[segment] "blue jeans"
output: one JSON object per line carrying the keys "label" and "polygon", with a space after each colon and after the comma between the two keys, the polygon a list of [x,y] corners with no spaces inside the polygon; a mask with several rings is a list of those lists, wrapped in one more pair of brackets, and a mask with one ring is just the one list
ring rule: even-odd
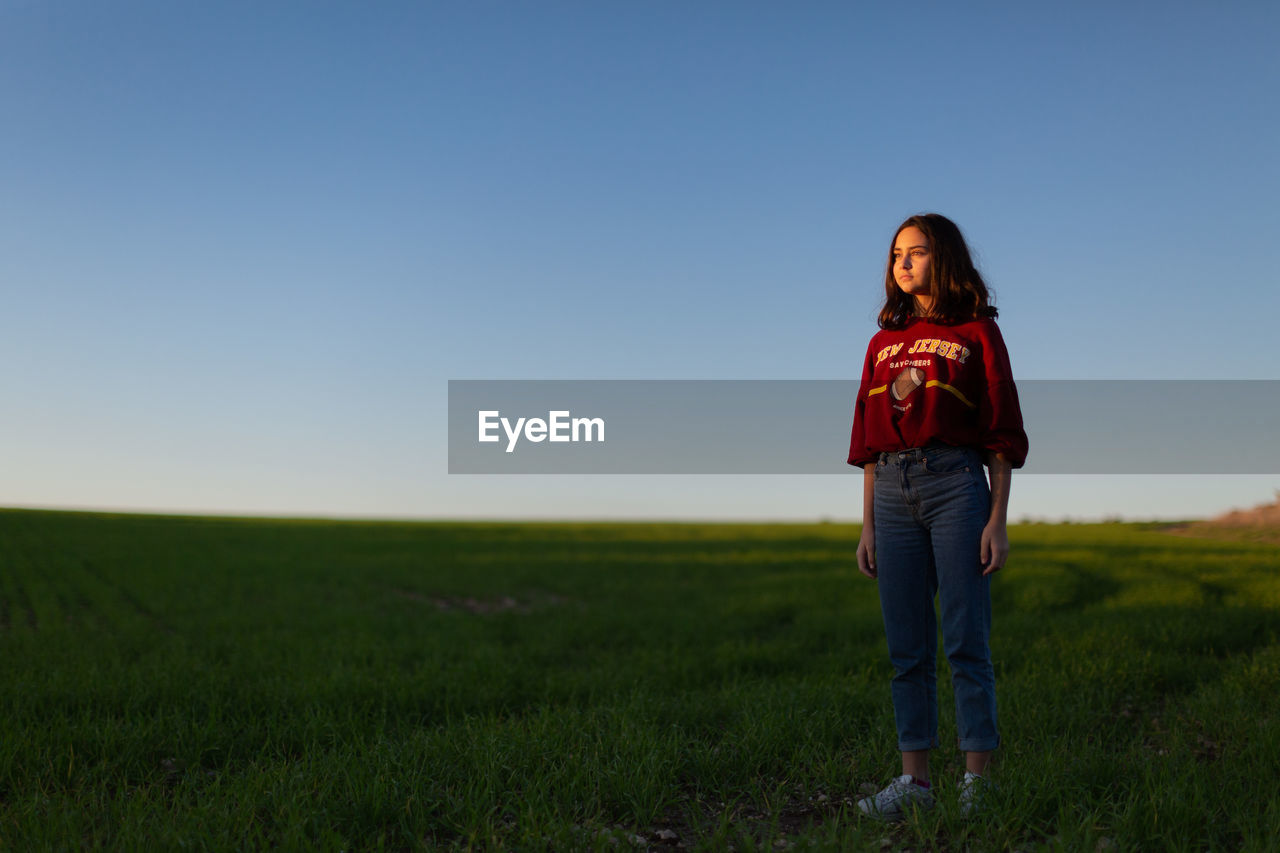
{"label": "blue jeans", "polygon": [[935,595],[939,598],[944,646],[952,674],[960,750],[985,751],[998,747],[994,677],[989,648],[991,617],[989,578],[983,576],[980,555],[981,534],[989,517],[990,495],[981,453],[973,448],[935,446],[882,454],[874,470],[874,525],[878,586],[890,656],[894,671],[892,694],[900,750],[923,750],[938,746],[936,681],[937,623],[934,606]]}

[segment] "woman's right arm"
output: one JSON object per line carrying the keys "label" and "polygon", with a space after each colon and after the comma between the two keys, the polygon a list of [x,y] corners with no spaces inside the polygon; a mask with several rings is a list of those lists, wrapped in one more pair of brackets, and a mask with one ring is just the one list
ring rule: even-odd
{"label": "woman's right arm", "polygon": [[874,538],[874,476],[876,463],[863,461],[875,455],[870,453],[866,446],[865,406],[873,375],[872,353],[876,340],[874,336],[869,343],[864,361],[859,389],[855,404],[848,462],[852,465],[861,465],[864,472],[863,507],[863,523],[856,555],[859,571],[866,576],[873,579],[877,578]]}
{"label": "woman's right arm", "polygon": [[870,579],[877,579],[877,572],[875,554],[874,521],[874,477],[876,462],[871,462],[864,465],[863,525],[857,551],[857,559],[859,571]]}

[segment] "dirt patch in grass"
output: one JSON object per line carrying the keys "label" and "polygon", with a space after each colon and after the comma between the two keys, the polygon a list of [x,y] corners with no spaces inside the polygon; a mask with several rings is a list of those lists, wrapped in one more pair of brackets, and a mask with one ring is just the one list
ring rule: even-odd
{"label": "dirt patch in grass", "polygon": [[733,833],[752,838],[759,844],[771,839],[776,847],[783,848],[792,839],[831,819],[837,819],[853,807],[853,796],[833,797],[823,792],[808,795],[799,792],[777,805],[771,813],[751,805],[720,803],[690,798],[684,809],[670,809],[660,823],[650,828],[647,834],[651,846],[683,847],[690,846],[715,833],[722,823],[733,828]]}
{"label": "dirt patch in grass", "polygon": [[567,599],[550,593],[541,593],[520,598],[509,595],[490,597],[456,596],[435,595],[407,589],[393,589],[395,596],[429,605],[442,612],[454,611],[482,615],[498,613],[528,613],[551,606],[557,606],[566,603]]}
{"label": "dirt patch in grass", "polygon": [[1222,743],[1207,734],[1212,732],[1212,727],[1202,720],[1175,714],[1172,729],[1185,731],[1189,728],[1192,732],[1190,739],[1179,739],[1165,721],[1172,713],[1164,701],[1145,707],[1135,702],[1132,696],[1125,696],[1118,708],[1117,715],[1133,722],[1135,730],[1145,749],[1156,755],[1165,756],[1175,748],[1185,750],[1189,747],[1190,754],[1200,763],[1216,762],[1223,757],[1224,748]]}
{"label": "dirt patch in grass", "polygon": [[769,812],[747,804],[707,800],[690,793],[681,805],[668,808],[662,817],[646,828],[627,827],[622,824],[592,829],[587,827],[577,828],[592,845],[599,845],[602,841],[610,847],[631,850],[661,851],[689,849],[707,843],[708,839],[719,838],[732,850],[746,842],[749,849],[787,850],[794,846],[797,839],[829,820],[847,820],[854,801],[852,796],[834,797],[821,792],[807,796],[798,792]]}

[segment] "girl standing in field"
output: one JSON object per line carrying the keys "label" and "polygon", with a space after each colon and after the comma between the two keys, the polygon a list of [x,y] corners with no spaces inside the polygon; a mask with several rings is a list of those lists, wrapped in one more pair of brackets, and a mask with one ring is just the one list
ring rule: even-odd
{"label": "girl standing in field", "polygon": [[864,468],[864,515],[857,555],[859,571],[877,581],[890,656],[895,673],[891,688],[903,773],[878,794],[858,801],[861,812],[885,819],[900,819],[909,807],[930,808],[934,804],[929,773],[929,749],[938,746],[935,662],[937,641],[934,595],[939,597],[944,645],[952,673],[960,749],[966,753],[966,772],[960,787],[960,805],[966,815],[976,807],[992,752],[999,744],[993,671],[990,655],[990,576],[1002,568],[1008,553],[1007,511],[1012,469],[1023,466],[1028,446],[1009,360],[985,286],[958,227],[946,217],[933,213],[910,217],[898,228],[891,245],[885,281],[886,298],[878,319],[881,330],[870,340],[856,403],[848,463]]}

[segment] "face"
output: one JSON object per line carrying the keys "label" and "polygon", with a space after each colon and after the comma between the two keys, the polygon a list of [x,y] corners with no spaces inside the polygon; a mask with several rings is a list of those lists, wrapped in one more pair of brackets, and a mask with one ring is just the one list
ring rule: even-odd
{"label": "face", "polygon": [[930,250],[927,238],[921,230],[913,225],[900,230],[895,240],[892,252],[894,280],[902,292],[915,297],[917,306],[923,310],[927,310],[932,300],[929,281]]}

